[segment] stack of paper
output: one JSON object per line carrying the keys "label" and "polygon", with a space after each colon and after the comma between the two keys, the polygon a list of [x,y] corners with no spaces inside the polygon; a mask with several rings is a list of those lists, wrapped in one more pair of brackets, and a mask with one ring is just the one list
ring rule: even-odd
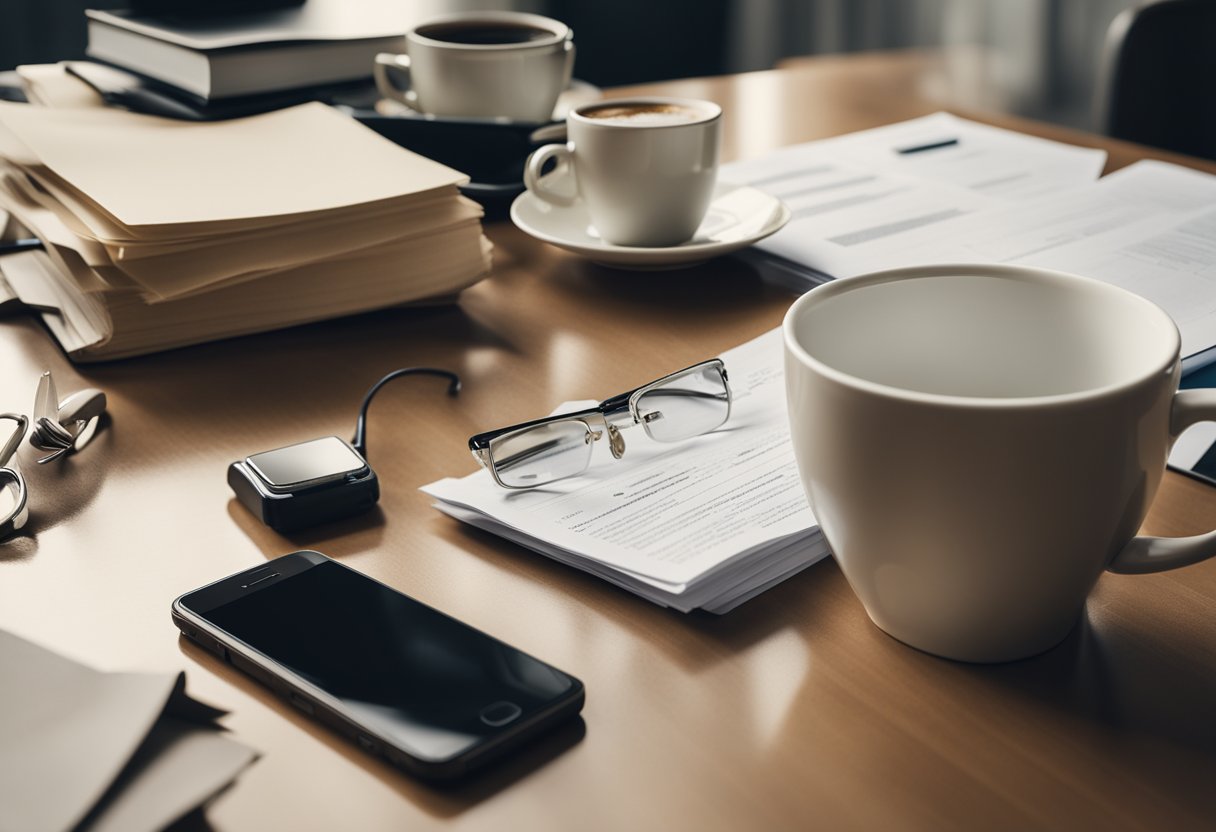
{"label": "stack of paper", "polygon": [[480,231],[481,208],[457,193],[463,174],[405,150],[324,105],[314,103],[249,118],[209,123],[186,123],[102,108],[56,109],[0,103],[0,205],[47,245],[47,251],[8,256],[0,265],[9,287],[28,305],[42,309],[49,328],[73,357],[84,360],[120,357],[409,302],[447,300],[489,271],[489,245]]}
{"label": "stack of paper", "polygon": [[803,272],[800,289],[810,282],[849,276],[892,263],[885,255],[936,236],[954,220],[1093,183],[1102,173],[1106,152],[1054,142],[958,118],[943,112],[921,118],[781,149],[761,157],[723,165],[722,176],[734,182],[750,184],[783,199],[793,214],[786,227],[757,246],[763,251],[783,258]]}
{"label": "stack of paper", "polygon": [[1185,372],[1216,360],[1216,176],[1156,161],[1142,161],[1100,179],[1105,153],[1039,139],[941,114],[789,148],[758,158],[724,166],[723,176],[776,194],[790,206],[794,218],[783,230],[758,244],[760,269],[801,292],[815,283],[882,269],[953,262],[1010,263],[1070,272],[1116,284],[1156,302],[1173,317],[1181,332]]}
{"label": "stack of paper", "polygon": [[698,608],[723,614],[827,555],[827,547],[805,499],[791,448],[784,396],[781,332],[774,331],[723,354],[734,398],[729,422],[711,434],[676,444],[660,444],[629,431],[625,456],[617,462],[601,447],[597,460],[584,476],[525,491],[503,490],[484,469],[461,479],[445,479],[422,488],[443,512],[618,585],[654,602],[686,612]]}
{"label": "stack of paper", "polygon": [[64,829],[131,832],[159,830],[204,804],[227,787],[257,757],[254,751],[226,737],[213,722],[222,712],[191,699],[184,694],[184,674],[101,673],[6,632],[0,631],[0,782],[0,832],[58,832]]}

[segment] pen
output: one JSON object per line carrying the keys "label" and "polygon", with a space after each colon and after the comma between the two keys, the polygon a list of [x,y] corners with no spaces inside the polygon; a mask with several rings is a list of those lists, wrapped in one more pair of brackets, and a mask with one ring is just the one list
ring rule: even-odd
{"label": "pen", "polygon": [[44,247],[41,241],[35,238],[25,238],[13,240],[0,240],[0,256],[23,251],[40,249]]}
{"label": "pen", "polygon": [[949,138],[927,144],[894,149],[898,153],[904,155],[946,147],[959,144],[959,138]]}

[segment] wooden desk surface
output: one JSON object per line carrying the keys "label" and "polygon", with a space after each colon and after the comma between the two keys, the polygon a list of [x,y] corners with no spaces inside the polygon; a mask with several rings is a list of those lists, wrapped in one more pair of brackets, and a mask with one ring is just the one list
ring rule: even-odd
{"label": "wooden desk surface", "polygon": [[[72,367],[37,324],[23,317],[0,320],[0,410],[29,410],[39,372],[50,367],[63,390],[94,384],[108,393],[113,422],[85,452],[59,466],[23,465],[32,491],[32,536],[0,544],[0,625],[106,669],[188,670],[190,691],[233,712],[225,721],[237,738],[265,754],[206,815],[216,829],[602,829],[1211,828],[1216,807],[1216,561],[1151,577],[1103,575],[1076,630],[1061,647],[1030,661],[986,667],[950,663],[904,647],[873,627],[831,560],[819,564],[725,617],[670,612],[438,514],[417,487],[473,468],[464,440],[476,431],[539,415],[561,399],[605,397],[777,327],[792,298],[729,260],[682,272],[634,275],[590,265],[498,223],[487,228],[496,246],[496,273],[447,310],[391,311],[106,365]],[[443,791],[420,785],[322,729],[209,655],[179,640],[169,618],[169,601],[183,591],[299,547],[314,547],[582,677],[589,689],[584,719],[470,783]],[[815,61],[795,69],[658,85],[649,90],[711,98],[725,106],[729,158],[919,115],[938,106],[917,84],[933,68],[914,55]],[[459,370],[466,390],[453,401],[435,380],[413,379],[385,389],[370,413],[369,454],[383,481],[381,512],[289,539],[258,526],[233,500],[223,478],[227,463],[246,454],[327,433],[349,434],[362,391],[389,368],[425,363]],[[1154,533],[1190,534],[1216,526],[1216,491],[1169,474],[1146,527]],[[1008,118],[995,123],[1110,150],[1112,168],[1148,155],[1142,148]]]}

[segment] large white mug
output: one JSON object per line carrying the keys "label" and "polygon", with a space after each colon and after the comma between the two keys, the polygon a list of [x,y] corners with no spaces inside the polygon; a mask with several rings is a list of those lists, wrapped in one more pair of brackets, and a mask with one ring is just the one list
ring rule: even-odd
{"label": "large white mug", "polygon": [[[551,121],[558,98],[570,83],[575,55],[572,31],[564,23],[539,15],[505,11],[483,11],[457,14],[431,20],[409,31],[405,38],[406,54],[382,53],[376,56],[374,70],[376,83],[381,95],[401,101],[421,112],[438,116],[497,119],[539,123]],[[408,75],[408,89],[396,85],[392,75]]]}
{"label": "large white mug", "polygon": [[1086,598],[1103,570],[1131,573],[1159,571],[1193,563],[1216,554],[1216,533],[1178,540],[1135,536],[1155,495],[1172,442],[1192,423],[1216,419],[1216,390],[1178,390],[1180,338],[1172,319],[1156,305],[1123,289],[1091,279],[1020,266],[964,266],[915,267],[836,281],[814,289],[795,302],[784,319],[785,369],[792,442],[807,497],[844,574],[873,621],[888,634],[916,648],[954,659],[984,662],[1012,660],[1042,652],[1060,642],[1080,618]]}
{"label": "large white mug", "polygon": [[[606,241],[619,246],[655,247],[676,245],[691,239],[708,211],[717,175],[721,126],[721,107],[709,101],[669,98],[637,98],[588,104],[574,109],[567,118],[567,144],[542,146],[530,156],[525,168],[524,185],[539,199],[562,207],[582,198],[595,231]],[[559,165],[551,175],[541,176],[548,160],[555,159]]]}

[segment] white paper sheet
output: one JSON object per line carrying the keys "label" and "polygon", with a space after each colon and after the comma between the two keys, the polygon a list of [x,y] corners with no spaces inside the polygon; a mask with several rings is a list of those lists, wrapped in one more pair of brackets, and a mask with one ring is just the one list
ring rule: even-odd
{"label": "white paper sheet", "polygon": [[787,202],[793,214],[791,222],[779,233],[758,244],[758,248],[795,262],[820,275],[834,277],[859,273],[865,264],[892,247],[914,245],[961,217],[980,215],[1011,202],[1066,190],[1074,186],[1093,182],[1101,172],[1106,156],[1103,151],[1052,142],[938,113],[918,119],[784,149],[760,158],[722,166],[722,177],[761,188]]}
{"label": "white paper sheet", "polygon": [[1216,176],[1161,162],[1143,161],[1106,176],[1098,182],[942,225],[913,245],[874,247],[850,274],[879,268],[945,262],[992,262],[1021,264],[1075,273],[1118,285],[1157,303],[1173,317],[1182,335],[1182,355],[1193,356],[1216,345]]}
{"label": "white paper sheet", "polygon": [[1106,151],[1060,143],[976,122],[941,112],[932,115],[817,142],[821,149],[860,167],[904,175],[942,184],[948,184],[1005,200],[1020,200],[1048,194],[1098,179],[1106,162]]}
{"label": "white paper sheet", "polygon": [[805,500],[790,444],[782,378],[781,334],[775,330],[722,355],[735,399],[728,424],[706,436],[673,445],[653,443],[639,431],[626,431],[627,451],[619,462],[602,452],[586,475],[528,491],[509,491],[496,486],[487,472],[479,471],[461,479],[444,479],[422,489],[447,505],[444,510],[471,522],[470,510],[488,519],[480,525],[549,555],[605,576],[614,575],[636,592],[648,587],[674,597],[702,586],[696,602],[729,601],[774,576],[804,567],[825,554],[816,543],[817,527]]}

